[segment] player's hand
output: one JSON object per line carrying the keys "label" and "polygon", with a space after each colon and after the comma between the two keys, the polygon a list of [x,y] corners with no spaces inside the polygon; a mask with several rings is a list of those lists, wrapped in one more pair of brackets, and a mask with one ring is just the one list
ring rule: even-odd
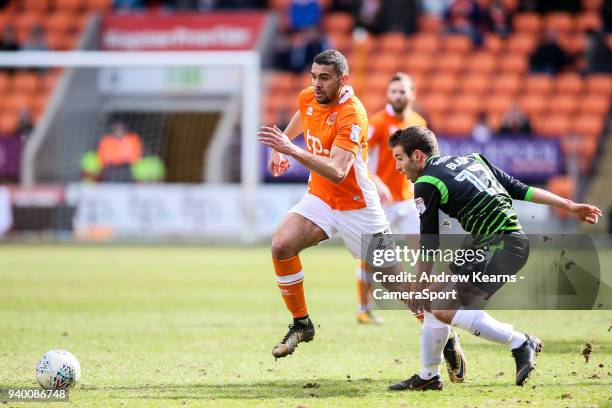
{"label": "player's hand", "polygon": [[[412,299],[411,298],[408,302],[409,309],[416,315],[424,313],[426,301],[422,299],[414,299],[415,296],[413,294]],[[425,289],[426,285],[425,283],[417,282],[412,282],[410,285],[410,290],[412,293],[421,292]]]}
{"label": "player's hand", "polygon": [[273,127],[266,126],[262,126],[258,134],[258,141],[267,146],[275,150],[279,153],[284,154],[291,155],[296,147],[291,141],[288,136],[283,133],[275,124]]}
{"label": "player's hand", "polygon": [[279,177],[286,173],[290,166],[290,162],[284,155],[280,153],[275,150],[271,150],[270,157],[268,165],[268,168],[273,177]]}
{"label": "player's hand", "polygon": [[598,222],[599,218],[603,216],[602,211],[597,207],[589,204],[577,203],[572,203],[569,208],[569,212],[577,216],[581,221],[586,222],[591,224],[595,224]]}

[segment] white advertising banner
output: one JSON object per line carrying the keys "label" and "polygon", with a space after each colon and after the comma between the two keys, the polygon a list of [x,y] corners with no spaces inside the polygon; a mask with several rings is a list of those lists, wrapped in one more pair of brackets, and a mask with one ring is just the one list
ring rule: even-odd
{"label": "white advertising banner", "polygon": [[[239,239],[244,231],[245,217],[240,185],[175,185],[153,184],[149,185],[113,184],[72,184],[67,187],[66,196],[67,203],[76,207],[73,223],[74,232],[79,236],[87,236],[89,231],[104,229],[113,238],[217,238]],[[281,219],[292,206],[299,201],[305,190],[303,185],[291,186],[266,186],[259,189],[256,196],[256,203],[253,213],[255,230],[250,232],[257,238],[270,236]]]}

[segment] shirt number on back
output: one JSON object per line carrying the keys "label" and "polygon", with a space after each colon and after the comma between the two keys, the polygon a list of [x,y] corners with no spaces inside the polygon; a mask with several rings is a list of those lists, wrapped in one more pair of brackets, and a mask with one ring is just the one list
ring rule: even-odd
{"label": "shirt number on back", "polygon": [[[501,188],[499,184],[492,174],[484,168],[483,164],[476,163],[461,171],[455,178],[456,181],[468,181],[478,189],[478,191],[485,191],[491,195],[495,195],[501,193]],[[474,173],[479,173],[483,175],[485,180],[488,182],[489,186],[485,185],[480,177]]]}

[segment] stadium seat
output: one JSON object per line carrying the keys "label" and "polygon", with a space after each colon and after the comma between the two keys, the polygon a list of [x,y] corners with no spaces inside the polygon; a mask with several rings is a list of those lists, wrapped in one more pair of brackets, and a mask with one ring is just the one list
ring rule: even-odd
{"label": "stadium seat", "polygon": [[536,133],[544,137],[561,138],[566,137],[571,130],[571,122],[569,117],[564,115],[547,115],[543,116],[538,116],[534,122],[536,131]]}
{"label": "stadium seat", "polygon": [[494,34],[486,34],[484,37],[483,46],[484,50],[490,53],[495,54],[499,54],[506,50],[507,45],[506,41],[499,36]]}
{"label": "stadium seat", "polygon": [[604,74],[591,74],[586,78],[587,89],[588,93],[592,95],[604,95],[609,97],[612,93],[612,76]]}
{"label": "stadium seat", "polygon": [[433,69],[434,63],[433,59],[430,55],[424,54],[414,53],[410,53],[408,57],[404,58],[402,66],[402,70],[403,70],[412,75],[421,74],[426,73]]}
{"label": "stadium seat", "polygon": [[334,12],[323,15],[323,27],[326,32],[335,33],[333,32],[349,33],[353,28],[354,24],[354,20],[353,16],[349,13],[345,12]]}
{"label": "stadium seat", "polygon": [[472,93],[461,93],[451,99],[450,106],[453,107],[457,111],[468,114],[472,115],[476,115],[483,111],[484,105],[483,98],[479,95]]}
{"label": "stadium seat", "polygon": [[269,80],[268,94],[275,95],[284,93],[289,92],[293,90],[294,77],[293,74],[286,72],[277,72],[272,74]]}
{"label": "stadium seat", "polygon": [[550,93],[553,87],[553,81],[550,76],[542,74],[529,75],[525,81],[525,91],[530,94],[546,94]]}
{"label": "stadium seat", "polygon": [[49,33],[63,33],[71,31],[75,17],[72,13],[64,12],[56,12],[46,17],[43,24],[46,32]]}
{"label": "stadium seat", "polygon": [[487,91],[490,85],[490,77],[476,73],[473,74],[465,76],[460,83],[459,87],[462,93],[470,93],[480,95]]}
{"label": "stadium seat", "polygon": [[439,115],[444,115],[448,109],[450,105],[449,98],[441,94],[429,93],[419,98],[420,104],[424,109],[427,114],[432,116]]}
{"label": "stadium seat", "polygon": [[[564,198],[571,199],[575,199],[575,195],[576,189],[575,183],[571,177],[567,176],[552,176],[548,181],[546,185],[546,189]],[[560,218],[568,218],[572,216],[565,211],[557,208],[552,208],[553,213]]]}
{"label": "stadium seat", "polygon": [[531,53],[535,48],[537,44],[537,36],[527,33],[518,33],[511,36],[508,40],[508,51],[513,54],[518,54],[527,55]]}
{"label": "stadium seat", "polygon": [[609,112],[610,106],[610,98],[600,94],[591,94],[581,97],[579,107],[581,114],[595,114],[603,116]]}
{"label": "stadium seat", "polygon": [[547,104],[547,109],[552,115],[557,114],[570,115],[577,111],[579,101],[575,95],[557,95],[549,96]]}
{"label": "stadium seat", "polygon": [[433,92],[437,93],[446,94],[452,93],[457,87],[458,83],[458,80],[456,76],[448,74],[439,74],[432,77],[429,89]]}
{"label": "stadium seat", "polygon": [[412,41],[412,53],[416,53],[429,54],[429,57],[440,49],[440,41],[439,36],[428,33],[420,33],[415,35]]}
{"label": "stadium seat", "polygon": [[557,94],[568,94],[577,95],[582,93],[584,89],[584,82],[578,73],[565,73],[557,76],[554,83],[554,89]]}
{"label": "stadium seat", "polygon": [[583,10],[588,11],[600,11],[603,5],[604,0],[582,0],[582,6]]}
{"label": "stadium seat", "polygon": [[384,108],[387,101],[385,94],[381,94],[380,92],[375,92],[373,93],[369,92],[365,94],[364,104],[367,112],[370,115]]}
{"label": "stadium seat", "polygon": [[504,94],[494,94],[487,98],[484,107],[489,117],[493,116],[497,116],[501,117],[505,114],[513,103],[513,99],[511,96]]}
{"label": "stadium seat", "polygon": [[368,93],[379,93],[385,96],[389,81],[391,78],[391,73],[372,71],[375,73],[368,75],[367,80],[367,87]]}
{"label": "stadium seat", "polygon": [[65,33],[52,31],[48,33],[47,38],[48,45],[51,50],[60,51],[72,50],[76,46],[77,36],[69,33]]}
{"label": "stadium seat", "polygon": [[[10,78],[8,73],[3,71],[0,71],[0,96],[1,96],[2,96],[10,91],[12,82]],[[0,103],[2,98],[0,97]]]}
{"label": "stadium seat", "polygon": [[402,55],[406,52],[407,44],[407,40],[405,34],[401,33],[387,33],[389,34],[384,34],[379,37],[379,42],[381,51],[385,53],[391,54],[396,53]]}
{"label": "stadium seat", "polygon": [[61,75],[61,70],[48,70],[42,75],[41,79],[43,92],[51,93],[57,84]]}
{"label": "stadium seat", "polygon": [[352,48],[352,38],[350,34],[337,32],[327,34],[332,47],[339,50],[343,52]]}
{"label": "stadium seat", "polygon": [[484,76],[488,75],[494,71],[497,67],[497,60],[494,54],[486,52],[474,53],[467,61],[463,61],[467,65],[467,69],[471,74]]}
{"label": "stadium seat", "polygon": [[601,17],[597,12],[590,11],[579,14],[576,18],[576,27],[580,32],[593,31],[600,31],[603,25]]}
{"label": "stadium seat", "polygon": [[464,137],[470,135],[476,123],[476,119],[475,115],[460,111],[453,113],[446,118],[446,122],[444,126],[444,132],[451,136],[460,137]]}
{"label": "stadium seat", "polygon": [[547,100],[546,96],[539,94],[528,94],[521,97],[518,102],[520,108],[523,112],[531,117],[536,116],[543,112],[547,108],[546,104]]}
{"label": "stadium seat", "polygon": [[587,43],[587,38],[585,34],[581,33],[575,33],[572,32],[559,35],[558,39],[559,45],[568,53],[573,54],[584,53]]}
{"label": "stadium seat", "polygon": [[516,95],[521,89],[523,82],[521,76],[514,74],[509,73],[507,74],[503,74],[493,77],[491,83],[491,88],[494,93],[498,93],[510,96]]}
{"label": "stadium seat", "polygon": [[32,28],[37,25],[43,23],[43,15],[38,12],[24,12],[16,16],[12,17],[12,23],[19,37],[28,38]]}
{"label": "stadium seat", "polygon": [[419,32],[434,33],[439,33],[443,31],[444,24],[444,20],[440,17],[432,15],[426,14],[424,13],[419,17],[418,22],[418,26]]}
{"label": "stadium seat", "polygon": [[443,44],[444,51],[448,53],[461,54],[466,54],[472,50],[472,42],[470,38],[464,35],[450,35],[445,38]]}
{"label": "stadium seat", "polygon": [[461,54],[444,53],[438,57],[435,62],[435,66],[438,72],[453,75],[457,75],[465,66],[465,56]]}
{"label": "stadium seat", "polygon": [[33,101],[34,96],[26,94],[12,94],[4,97],[3,111],[16,114],[23,109],[32,109]]}
{"label": "stadium seat", "polygon": [[522,54],[509,54],[501,57],[499,63],[499,67],[501,71],[505,73],[516,74],[523,74],[527,71],[528,67],[528,60],[526,56]]}
{"label": "stadium seat", "polygon": [[112,7],[112,0],[86,0],[86,9],[94,11],[106,11],[111,9]]}
{"label": "stadium seat", "polygon": [[38,13],[43,13],[47,11],[51,2],[48,0],[22,0],[20,6],[27,11],[34,11]]}
{"label": "stadium seat", "polygon": [[62,11],[75,13],[81,11],[85,4],[85,0],[55,0],[55,6],[57,10]]}
{"label": "stadium seat", "polygon": [[567,33],[573,31],[574,27],[574,21],[570,13],[564,12],[550,12],[545,17],[545,23],[546,29],[554,31],[558,33]]}
{"label": "stadium seat", "polygon": [[13,77],[13,83],[12,88],[14,93],[27,94],[33,94],[38,92],[41,88],[40,79],[38,74],[34,72],[24,71],[17,71]]}
{"label": "stadium seat", "polygon": [[606,115],[590,114],[580,114],[576,116],[572,126],[572,131],[581,136],[583,136],[586,138],[597,139],[601,136],[604,129]]}
{"label": "stadium seat", "polygon": [[0,115],[0,135],[9,135],[15,132],[18,123],[18,119],[17,115],[13,112],[2,112]]}
{"label": "stadium seat", "polygon": [[536,13],[522,13],[515,15],[512,21],[514,30],[517,32],[524,32],[534,34],[539,33],[543,27],[543,23],[541,17]]}
{"label": "stadium seat", "polygon": [[399,68],[401,60],[401,53],[392,53],[386,54],[385,50],[380,52],[372,55],[368,58],[368,68],[369,72],[377,73],[381,73],[385,74],[387,78],[390,78]]}

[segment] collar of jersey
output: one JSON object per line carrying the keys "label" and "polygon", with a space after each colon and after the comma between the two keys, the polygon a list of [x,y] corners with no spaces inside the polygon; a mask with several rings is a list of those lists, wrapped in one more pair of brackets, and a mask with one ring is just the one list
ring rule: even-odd
{"label": "collar of jersey", "polygon": [[429,157],[428,158],[425,163],[426,165],[429,164],[430,160],[431,160],[436,157],[440,157],[440,155],[438,154],[434,155],[433,155]]}

